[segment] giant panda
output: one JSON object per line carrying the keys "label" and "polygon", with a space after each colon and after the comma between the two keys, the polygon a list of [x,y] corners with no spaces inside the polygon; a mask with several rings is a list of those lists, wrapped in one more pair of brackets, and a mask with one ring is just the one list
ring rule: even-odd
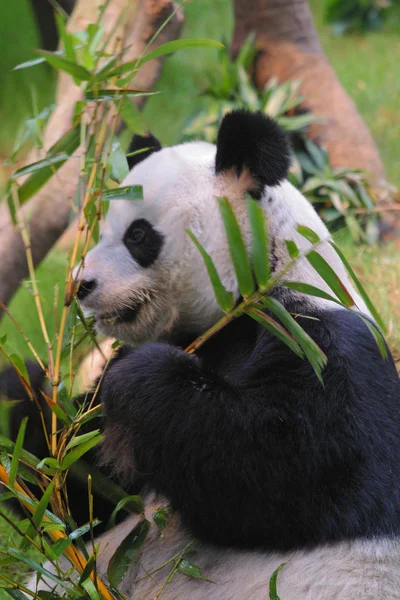
{"label": "giant panda", "polygon": [[[151,573],[183,549],[190,540],[197,540],[189,555],[209,581],[197,580],[177,573],[160,597],[199,600],[266,600],[271,575],[284,563],[276,581],[280,600],[392,600],[400,598],[400,385],[392,357],[383,360],[374,338],[354,311],[371,318],[365,305],[350,284],[345,269],[329,243],[329,233],[309,202],[287,180],[290,158],[287,138],[275,122],[261,114],[237,110],[224,116],[216,145],[197,141],[163,149],[155,138],[135,138],[131,151],[149,146],[150,150],[134,155],[132,169],[122,186],[143,185],[144,201],[111,201],[98,242],[74,274],[81,281],[78,296],[83,309],[95,315],[98,331],[127,342],[105,373],[99,392],[104,411],[104,437],[101,460],[129,485],[138,475],[145,480],[149,518],[154,507],[167,501],[175,512],[161,536],[154,524],[138,559],[133,562],[120,588],[130,599],[154,599],[172,564]],[[209,328],[222,316],[202,259],[186,231],[191,230],[212,257],[224,286],[241,300],[216,198],[229,197],[249,250],[252,245],[245,198],[249,193],[263,208],[269,233],[271,272],[278,273],[290,260],[285,240],[292,240],[304,251],[311,244],[296,232],[298,224],[310,227],[325,241],[317,249],[334,269],[355,300],[356,311],[345,310],[330,300],[307,296],[280,285],[272,292],[327,354],[322,386],[309,363],[299,358],[275,336],[247,316],[238,317],[191,355],[183,352],[186,345]],[[106,572],[108,559],[138,520],[132,517],[101,538],[98,573]],[[304,257],[286,275],[287,280],[305,282],[333,294]]]}

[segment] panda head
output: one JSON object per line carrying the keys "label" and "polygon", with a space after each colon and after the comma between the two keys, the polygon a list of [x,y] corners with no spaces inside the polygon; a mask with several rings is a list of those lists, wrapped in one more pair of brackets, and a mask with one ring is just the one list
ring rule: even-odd
{"label": "panda head", "polygon": [[135,156],[135,164],[122,185],[143,185],[144,201],[116,200],[111,202],[102,228],[100,242],[86,255],[84,269],[74,273],[83,281],[78,296],[84,309],[95,314],[98,331],[134,344],[149,340],[171,339],[178,334],[199,334],[215,323],[221,315],[202,258],[186,232],[191,230],[212,257],[224,285],[239,299],[239,293],[219,210],[217,197],[229,197],[249,248],[251,243],[245,198],[247,192],[260,202],[266,202],[266,197],[280,188],[287,175],[290,159],[289,147],[284,133],[273,120],[261,114],[239,110],[227,114],[221,123],[216,146],[203,142],[193,142],[162,149],[156,139],[135,137],[131,150],[150,147],[148,151]]}

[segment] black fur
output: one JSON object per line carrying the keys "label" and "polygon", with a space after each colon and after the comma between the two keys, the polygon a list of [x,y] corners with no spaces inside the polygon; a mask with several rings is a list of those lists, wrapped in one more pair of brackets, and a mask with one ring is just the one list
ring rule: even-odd
{"label": "black fur", "polygon": [[[135,134],[132,139],[129,147],[127,153],[127,160],[129,168],[131,169],[137,164],[141,162],[153,153],[158,151],[162,148],[161,144],[158,139],[149,132],[146,136],[142,136]],[[133,155],[129,155],[136,152],[139,153]],[[139,151],[143,150],[143,152],[140,152]]]}
{"label": "black fur", "polygon": [[[185,524],[197,537],[217,544],[283,550],[350,538],[400,533],[400,385],[392,358],[384,361],[371,334],[357,316],[344,310],[311,313],[319,321],[299,317],[299,322],[328,355],[328,364],[323,374],[325,387],[321,386],[308,362],[300,359],[275,337],[248,317],[238,319],[205,344],[196,356],[189,356],[177,347],[161,343],[149,343],[128,353],[106,373],[101,393],[106,415],[104,451],[117,468],[132,476],[135,470],[147,476],[150,486],[167,496]],[[291,302],[286,307],[294,313],[307,314],[305,305]]]}
{"label": "black fur", "polygon": [[163,235],[155,229],[153,227],[150,222],[145,219],[137,219],[130,224],[124,235],[123,241],[130,253],[132,257],[141,267],[146,268],[150,267],[157,259],[162,248],[164,240]]}
{"label": "black fur", "polygon": [[288,141],[284,132],[275,121],[260,112],[252,113],[245,110],[237,110],[227,114],[222,121],[218,135],[216,161],[216,173],[234,169],[238,177],[245,168],[250,172],[255,184],[253,189],[248,191],[256,198],[260,198],[265,186],[275,186],[286,178],[290,164],[290,151]]}

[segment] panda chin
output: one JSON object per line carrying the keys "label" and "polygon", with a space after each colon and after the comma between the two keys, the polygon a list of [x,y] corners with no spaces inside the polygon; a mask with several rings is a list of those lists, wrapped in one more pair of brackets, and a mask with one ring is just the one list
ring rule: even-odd
{"label": "panda chin", "polygon": [[141,305],[140,304],[133,306],[124,308],[115,313],[111,314],[107,314],[101,315],[97,318],[98,323],[107,327],[114,327],[120,325],[129,324],[133,323],[136,319],[139,313]]}

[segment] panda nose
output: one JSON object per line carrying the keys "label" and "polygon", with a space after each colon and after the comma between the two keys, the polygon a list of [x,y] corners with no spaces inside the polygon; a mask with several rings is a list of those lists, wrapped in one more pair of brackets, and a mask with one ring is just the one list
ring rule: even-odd
{"label": "panda nose", "polygon": [[84,280],[82,280],[79,288],[76,295],[79,301],[82,301],[95,289],[97,285],[95,280],[88,281]]}

